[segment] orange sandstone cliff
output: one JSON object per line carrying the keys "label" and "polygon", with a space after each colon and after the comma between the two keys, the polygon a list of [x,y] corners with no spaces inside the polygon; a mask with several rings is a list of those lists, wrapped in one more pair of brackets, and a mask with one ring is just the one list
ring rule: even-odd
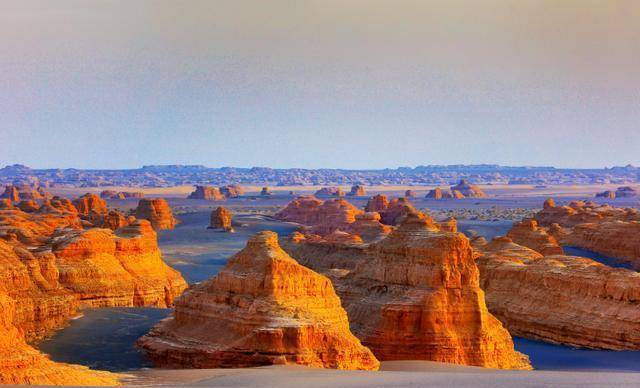
{"label": "orange sandstone cliff", "polygon": [[171,209],[166,201],[161,198],[156,198],[152,199],[141,199],[136,209],[135,214],[136,218],[141,219],[145,219],[149,221],[155,230],[172,229],[178,224],[178,220],[174,217]]}
{"label": "orange sandstone cliff", "polygon": [[328,279],[297,263],[279,247],[276,234],[272,232],[261,232],[251,238],[244,249],[232,257],[222,271],[212,279],[192,287],[177,300],[174,315],[163,321],[137,342],[159,366],[200,368],[223,367],[243,367],[276,364],[299,364],[325,368],[374,370],[378,368],[378,360],[351,334],[346,314]]}
{"label": "orange sandstone cliff", "polygon": [[507,237],[498,237],[487,245],[478,245],[479,255],[477,262],[480,269],[481,285],[485,292],[488,309],[501,320],[512,334],[567,345],[597,349],[636,350],[640,348],[640,274],[632,270],[611,268],[586,258],[558,255],[544,256],[538,252],[514,243]]}

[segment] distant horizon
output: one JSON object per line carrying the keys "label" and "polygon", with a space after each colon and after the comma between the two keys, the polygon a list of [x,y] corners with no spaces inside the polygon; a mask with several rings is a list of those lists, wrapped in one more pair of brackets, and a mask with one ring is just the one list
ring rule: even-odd
{"label": "distant horizon", "polygon": [[374,168],[310,167],[274,167],[261,165],[247,166],[233,166],[229,165],[213,166],[201,164],[182,164],[178,163],[156,164],[144,164],[137,167],[116,167],[112,168],[106,167],[91,168],[73,167],[38,167],[32,166],[22,163],[0,163],[0,169],[16,166],[21,166],[35,170],[88,170],[99,171],[122,170],[138,170],[147,167],[202,167],[208,169],[221,169],[225,168],[238,169],[243,169],[262,168],[278,170],[334,170],[357,171],[371,171],[396,170],[405,168],[414,169],[421,167],[443,168],[460,167],[483,167],[481,166],[504,168],[546,169],[567,170],[608,170],[616,168],[620,169],[625,168],[636,168],[640,169],[640,167],[629,163],[624,165],[615,165],[599,167],[561,167],[549,165],[507,165],[491,163],[464,164],[460,163],[450,164],[420,164],[413,166],[386,167]]}

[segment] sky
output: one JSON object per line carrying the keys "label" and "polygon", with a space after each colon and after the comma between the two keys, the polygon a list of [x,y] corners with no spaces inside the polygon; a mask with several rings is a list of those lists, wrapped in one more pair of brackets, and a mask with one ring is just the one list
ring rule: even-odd
{"label": "sky", "polygon": [[201,164],[207,166],[337,168],[377,168],[439,164],[552,165],[558,167],[599,167],[640,163],[640,1],[588,0],[378,1],[374,0],[208,1],[55,1],[7,0],[0,2],[0,165],[19,163],[33,167],[132,168],[150,164]]}

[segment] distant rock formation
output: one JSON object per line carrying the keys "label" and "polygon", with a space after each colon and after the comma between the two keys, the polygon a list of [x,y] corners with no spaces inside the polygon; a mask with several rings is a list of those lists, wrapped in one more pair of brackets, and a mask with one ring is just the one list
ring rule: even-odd
{"label": "distant rock formation", "polygon": [[305,225],[315,225],[318,221],[318,209],[324,202],[312,196],[300,196],[288,203],[286,207],[275,214],[275,218],[282,221],[293,222]]}
{"label": "distant rock formation", "polygon": [[116,199],[139,198],[143,198],[145,193],[141,192],[133,192],[121,191],[109,190],[105,190],[100,193],[100,197],[103,199]]}
{"label": "distant rock formation", "polygon": [[298,364],[324,368],[377,370],[379,361],[351,334],[347,317],[329,279],[297,263],[279,247],[276,233],[261,232],[251,238],[244,249],[232,257],[224,268],[216,277],[192,287],[177,300],[174,315],[163,321],[138,341],[139,346],[146,351],[157,366],[168,367],[211,368],[230,367],[245,367],[276,364]]}
{"label": "distant rock formation", "polygon": [[384,211],[388,208],[389,204],[388,198],[384,194],[379,194],[370,198],[367,203],[365,207],[365,212],[380,212]]}
{"label": "distant rock formation", "polygon": [[616,194],[614,191],[610,190],[606,190],[606,191],[598,193],[597,192],[595,196],[598,198],[603,198],[614,199],[616,198]]}
{"label": "distant rock formation", "polygon": [[191,193],[188,197],[188,199],[199,199],[212,201],[216,201],[223,200],[226,198],[224,194],[218,188],[210,186],[196,186],[195,191]]}
{"label": "distant rock formation", "polygon": [[35,212],[39,209],[40,206],[33,200],[21,200],[17,205],[18,208],[24,212],[30,213]]}
{"label": "distant rock formation", "polygon": [[456,190],[461,193],[464,197],[469,198],[482,198],[486,197],[485,193],[481,190],[479,186],[471,184],[465,179],[461,179],[457,185],[451,187],[451,190],[454,194]]}
{"label": "distant rock formation", "polygon": [[73,201],[73,204],[80,214],[87,216],[92,214],[103,215],[107,214],[108,211],[106,202],[98,196],[92,193],[87,193]]}
{"label": "distant rock formation", "polygon": [[353,187],[352,185],[350,192],[346,195],[351,196],[366,196],[366,192],[364,186],[360,185],[354,185]]}
{"label": "distant rock formation", "polygon": [[135,217],[127,217],[120,212],[116,210],[110,210],[105,216],[100,219],[96,221],[95,226],[110,229],[115,231],[116,230],[127,226],[135,221]]}
{"label": "distant rock formation", "polygon": [[527,247],[535,251],[540,253],[544,256],[555,255],[563,255],[564,251],[555,238],[547,233],[544,229],[538,227],[537,221],[530,219],[525,219],[520,222],[516,222],[506,236],[511,239],[514,243]]}
{"label": "distant rock formation", "polygon": [[[506,369],[531,369],[526,356],[515,351],[511,337],[498,320],[486,310],[483,291],[479,287],[479,276],[469,241],[463,234],[441,231],[431,219],[419,213],[411,213],[404,218],[402,224],[384,239],[368,246],[336,246],[307,243],[299,236],[289,242],[293,258],[302,255],[304,264],[330,276],[348,314],[352,331],[380,360],[428,360]],[[321,253],[313,258],[313,250]]]}
{"label": "distant rock formation", "polygon": [[47,192],[44,188],[38,186],[34,187],[27,185],[6,185],[4,193],[0,197],[1,198],[5,198],[11,200],[12,202],[25,201],[37,201],[45,199],[51,198],[51,194]]}
{"label": "distant rock formation", "polygon": [[235,184],[231,185],[229,185],[220,187],[220,192],[227,198],[236,198],[244,194],[245,192],[243,188],[239,185]]}
{"label": "distant rock formation", "polygon": [[640,350],[640,308],[640,278],[635,271],[611,268],[586,258],[558,255],[545,256],[533,250],[514,243],[507,237],[498,237],[487,245],[479,247],[479,257],[477,261],[480,271],[481,285],[486,294],[486,301],[490,311],[500,319],[513,335],[536,339],[578,347],[619,350]]}
{"label": "distant rock formation", "polygon": [[20,197],[18,189],[14,186],[13,185],[9,185],[5,187],[5,191],[4,192],[0,198],[4,198],[8,199],[12,202],[16,203],[20,201]]}
{"label": "distant rock formation", "polygon": [[232,226],[232,213],[225,208],[221,206],[211,212],[209,229],[215,229],[224,231],[229,232],[233,232],[234,230]]}
{"label": "distant rock formation", "polygon": [[416,192],[413,190],[409,190],[411,189],[407,190],[406,189],[404,196],[407,198],[411,198],[416,197]]}
{"label": "distant rock formation", "polygon": [[265,186],[266,187],[263,187],[260,193],[261,196],[268,196],[272,195],[272,193],[269,187]]}
{"label": "distant rock formation", "polygon": [[408,199],[403,197],[393,198],[389,203],[386,209],[379,211],[381,218],[381,222],[387,225],[396,225],[400,223],[408,214],[414,214],[419,213],[415,207],[411,203]]}
{"label": "distant rock formation", "polygon": [[135,212],[135,217],[139,219],[145,219],[149,221],[155,230],[172,229],[179,223],[173,215],[172,211],[167,202],[161,198],[155,198],[153,199],[142,199],[140,200]]}
{"label": "distant rock formation", "polygon": [[616,198],[635,197],[639,196],[638,195],[638,190],[628,186],[623,186],[625,187],[620,187],[616,190],[615,195]]}
{"label": "distant rock formation", "polygon": [[330,196],[338,197],[342,197],[345,195],[342,189],[338,187],[324,187],[317,191],[313,194],[317,197],[332,197]]}

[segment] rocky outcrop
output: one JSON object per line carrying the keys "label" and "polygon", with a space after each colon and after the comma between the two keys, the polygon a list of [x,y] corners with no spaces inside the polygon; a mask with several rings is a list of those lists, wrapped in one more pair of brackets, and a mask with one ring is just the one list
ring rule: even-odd
{"label": "rocky outcrop", "polygon": [[216,201],[223,200],[226,198],[218,188],[210,186],[196,186],[195,191],[191,193],[188,197],[188,199],[199,199],[212,201]]}
{"label": "rocky outcrop", "polygon": [[263,187],[260,193],[261,196],[268,196],[272,195],[272,193],[269,187],[265,186],[266,187]]}
{"label": "rocky outcrop", "polygon": [[365,207],[365,212],[380,212],[384,211],[388,208],[389,204],[388,198],[385,195],[379,194],[370,198],[367,203]]}
{"label": "rocky outcrop", "polygon": [[119,211],[115,210],[110,210],[105,216],[96,221],[95,226],[103,228],[107,228],[112,230],[116,230],[124,227],[135,221],[135,217],[127,217]]}
{"label": "rocky outcrop", "polygon": [[486,195],[479,186],[470,184],[467,180],[463,179],[456,185],[451,187],[451,191],[453,192],[457,191],[461,193],[465,198],[482,198],[486,197]]}
{"label": "rocky outcrop", "polygon": [[396,225],[400,222],[409,214],[419,213],[418,212],[408,199],[403,197],[393,198],[389,203],[388,207],[384,210],[380,212],[381,218],[381,222],[387,225]]}
{"label": "rocky outcrop", "polygon": [[137,343],[145,350],[156,365],[167,367],[211,368],[228,367],[244,367],[275,364],[298,364],[324,368],[376,370],[379,362],[350,332],[347,316],[329,280],[296,262],[279,247],[276,234],[272,232],[261,232],[250,239],[244,249],[232,257],[222,271],[215,277],[192,287],[177,300],[174,315],[163,321]]}
{"label": "rocky outcrop", "polygon": [[107,372],[92,371],[85,367],[74,365],[53,362],[46,356],[27,344],[20,330],[13,325],[16,308],[16,302],[0,287],[0,342],[0,384],[19,385],[65,385],[88,386],[109,386],[118,385],[118,376]]}
{"label": "rocky outcrop", "polygon": [[609,267],[586,258],[557,255],[545,256],[535,251],[516,244],[506,237],[493,239],[490,244],[480,247],[477,262],[480,269],[482,287],[486,294],[486,301],[490,311],[500,319],[513,335],[573,346],[598,349],[631,350],[640,350],[640,277],[637,272]]}
{"label": "rocky outcrop", "polygon": [[350,192],[346,195],[351,196],[357,196],[359,197],[366,196],[366,192],[364,186],[360,185],[354,185],[353,187],[352,185]]}
{"label": "rocky outcrop", "polygon": [[330,196],[338,197],[342,197],[345,195],[342,189],[338,187],[325,187],[315,192],[314,196],[319,197],[332,197]]}
{"label": "rocky outcrop", "polygon": [[595,197],[600,198],[615,199],[616,197],[616,195],[614,191],[611,190],[607,190],[599,193],[596,193]]}
{"label": "rocky outcrop", "polygon": [[233,232],[234,230],[232,226],[232,216],[231,212],[221,206],[212,212],[210,218],[210,222],[209,229],[215,229],[224,231],[229,232]]}
{"label": "rocky outcrop", "polygon": [[140,200],[135,212],[135,217],[139,219],[144,219],[149,221],[155,230],[172,229],[178,224],[178,220],[174,217],[171,209],[166,201],[161,198],[156,198],[152,199],[142,199]]}
{"label": "rocky outcrop", "polygon": [[416,197],[416,192],[413,190],[406,190],[404,196],[407,198],[411,198]]}
{"label": "rocky outcrop", "polygon": [[0,199],[0,210],[13,210],[14,208],[14,207],[11,200],[6,198],[2,198],[4,199]]}
{"label": "rocky outcrop", "polygon": [[88,193],[73,201],[74,208],[76,208],[80,215],[87,216],[92,214],[99,215],[104,215],[108,213],[107,205],[105,201],[98,196],[92,193]]}
{"label": "rocky outcrop", "polygon": [[357,215],[362,214],[362,210],[357,208],[347,201],[340,198],[326,200],[322,205],[318,207],[316,222],[310,225],[315,233],[322,235],[325,235],[333,232],[336,230],[349,231],[350,225],[354,223]]}
{"label": "rocky outcrop", "polygon": [[564,251],[555,238],[547,233],[544,229],[538,227],[537,221],[530,219],[525,219],[520,222],[516,222],[507,234],[507,236],[515,243],[527,247],[536,251],[545,256],[552,255],[563,255]]}
{"label": "rocky outcrop", "polygon": [[620,187],[616,190],[615,195],[616,198],[621,198],[636,197],[639,195],[637,190],[633,188],[628,186],[623,186],[625,187]]}
{"label": "rocky outcrop", "polygon": [[640,212],[633,208],[617,208],[606,205],[598,205],[576,201],[571,203],[567,206],[557,206],[553,203],[545,203],[545,207],[534,216],[540,225],[548,227],[548,232],[556,238],[560,244],[578,247],[631,263],[636,267],[640,269],[640,239],[635,238],[640,230]]}
{"label": "rocky outcrop", "polygon": [[20,197],[18,189],[14,186],[13,185],[9,185],[5,187],[5,191],[4,192],[0,198],[4,198],[16,203],[20,201]]}
{"label": "rocky outcrop", "polygon": [[29,213],[38,211],[40,207],[34,200],[21,200],[17,205],[18,208],[24,212],[25,212]]}
{"label": "rocky outcrop", "polygon": [[[327,251],[327,244],[306,244],[303,239],[289,240],[293,256],[302,255],[304,264],[330,276],[348,314],[352,332],[382,360],[429,360],[507,369],[530,369],[527,358],[514,350],[511,337],[498,320],[486,310],[483,291],[479,287],[479,276],[469,241],[463,234],[441,231],[431,219],[419,213],[411,213],[404,218],[403,223],[386,238],[369,246],[334,247],[338,252]],[[315,248],[325,253],[312,259],[311,253]]]}
{"label": "rocky outcrop", "polygon": [[380,222],[381,218],[379,213],[375,212],[366,212],[368,213],[356,214],[354,222],[350,224],[347,230],[351,233],[360,237],[364,242],[372,242],[385,236],[391,232],[391,227]]}
{"label": "rocky outcrop", "polygon": [[318,209],[324,202],[312,196],[300,196],[287,204],[285,208],[276,213],[274,216],[278,220],[298,223],[304,225],[315,225],[318,221]]}
{"label": "rocky outcrop", "polygon": [[143,198],[145,193],[141,192],[133,192],[121,191],[109,190],[105,190],[100,193],[100,198],[105,199],[116,199],[139,198]]}
{"label": "rocky outcrop", "polygon": [[223,196],[227,198],[236,198],[244,194],[244,190],[240,185],[234,184],[233,185],[223,186],[219,189]]}

